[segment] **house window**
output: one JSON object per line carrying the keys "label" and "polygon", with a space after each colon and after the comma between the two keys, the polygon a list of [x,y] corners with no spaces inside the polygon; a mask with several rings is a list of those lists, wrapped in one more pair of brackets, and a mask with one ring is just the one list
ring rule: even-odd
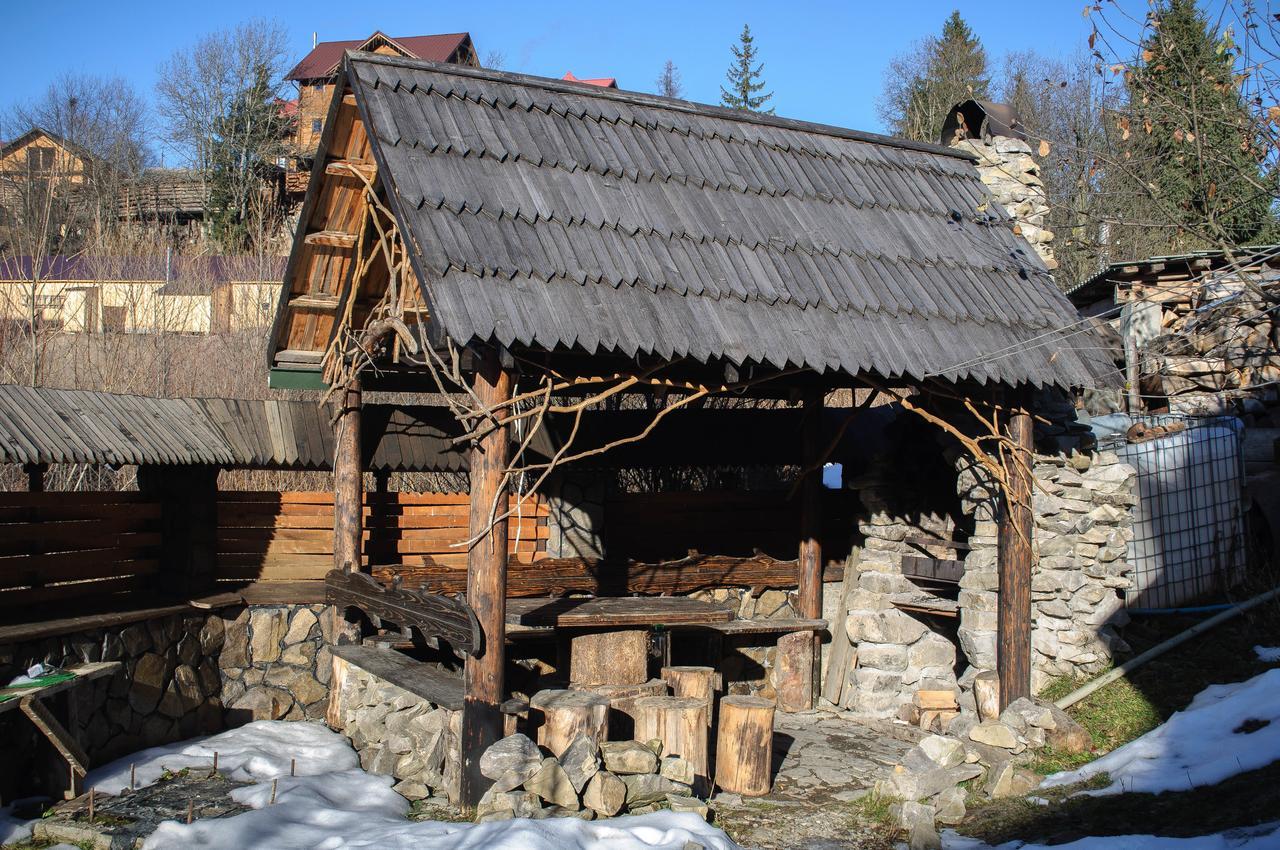
{"label": "house window", "polygon": [[322,82],[317,82],[313,84],[314,91],[322,93],[326,87],[326,83]]}
{"label": "house window", "polygon": [[322,123],[321,119],[313,119],[311,125],[311,132],[314,134],[319,134],[321,131]]}
{"label": "house window", "polygon": [[39,147],[33,147],[28,149],[27,154],[27,158],[29,170],[34,173],[46,173],[52,170],[54,165],[55,150],[51,148]]}

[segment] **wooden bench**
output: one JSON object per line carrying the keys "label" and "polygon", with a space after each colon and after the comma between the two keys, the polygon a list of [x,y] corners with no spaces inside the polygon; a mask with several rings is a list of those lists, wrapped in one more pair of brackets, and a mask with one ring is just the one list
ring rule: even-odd
{"label": "wooden bench", "polygon": [[[0,702],[0,715],[13,708],[20,709],[67,762],[69,769],[69,786],[65,795],[68,800],[79,795],[81,782],[86,774],[90,763],[88,755],[70,731],[60,723],[43,701],[49,697],[72,689],[91,681],[114,674],[124,667],[120,661],[90,663],[72,668],[66,672],[75,674],[73,678],[37,687],[0,687],[0,696],[13,697]],[[68,700],[69,724],[74,728],[79,724],[74,700]]]}

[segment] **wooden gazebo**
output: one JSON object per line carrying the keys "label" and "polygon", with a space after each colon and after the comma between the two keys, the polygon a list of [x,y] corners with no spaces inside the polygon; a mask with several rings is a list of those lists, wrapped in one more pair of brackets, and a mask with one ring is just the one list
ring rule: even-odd
{"label": "wooden gazebo", "polygon": [[[361,518],[360,417],[362,390],[434,392],[462,423],[462,444],[469,447],[471,504],[466,597],[482,635],[465,664],[464,798],[474,802],[483,788],[475,760],[501,729],[508,526],[499,493],[515,480],[539,479],[549,466],[520,461],[531,432],[553,415],[573,421],[629,396],[655,418],[721,394],[803,409],[798,582],[802,616],[820,617],[819,470],[824,456],[819,415],[829,392],[887,392],[947,426],[922,400],[926,390],[983,407],[1014,459],[1031,449],[1027,389],[1105,384],[1111,367],[1078,340],[1064,345],[1056,334],[1078,320],[1043,265],[988,194],[967,155],[943,148],[822,125],[535,77],[379,56],[348,54],[330,110],[288,267],[269,354],[273,386],[331,390],[345,399],[336,426],[335,566],[360,563]],[[1001,542],[1000,666],[1006,701],[1029,691],[1031,521],[1027,465],[1009,464]],[[557,451],[565,463],[582,452]]]}

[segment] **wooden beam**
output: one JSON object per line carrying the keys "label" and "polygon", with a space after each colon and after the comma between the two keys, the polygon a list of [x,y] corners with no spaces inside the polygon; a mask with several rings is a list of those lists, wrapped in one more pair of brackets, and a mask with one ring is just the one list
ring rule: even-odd
{"label": "wooden beam", "polygon": [[65,795],[68,800],[79,795],[81,782],[86,774],[89,761],[87,754],[75,739],[40,700],[32,695],[21,699],[20,707],[22,711],[69,764],[69,788]]}
{"label": "wooden beam", "polygon": [[362,560],[363,516],[363,481],[361,431],[362,392],[359,374],[355,373],[342,394],[341,408],[335,427],[334,485],[334,568],[340,570],[349,564],[353,570],[359,570]]}
{"label": "wooden beam", "polygon": [[356,241],[356,234],[332,230],[325,230],[307,234],[304,238],[304,243],[308,245],[344,248],[352,248]]}
{"label": "wooden beam", "polygon": [[1017,448],[1020,460],[1011,456],[1006,460],[1009,491],[1003,500],[998,541],[998,614],[997,667],[1000,683],[1000,705],[1001,711],[1015,699],[1031,696],[1031,588],[1033,516],[1030,466],[1032,462],[1033,428],[1031,417],[1026,408],[1028,395],[1021,392],[1014,400],[1006,428],[1008,437]]}
{"label": "wooden beam", "polygon": [[[462,764],[461,801],[465,807],[475,807],[491,782],[480,774],[479,759],[486,749],[503,735],[504,722],[500,707],[504,699],[505,626],[508,536],[506,519],[490,522],[495,499],[501,512],[507,500],[499,496],[509,455],[508,426],[503,425],[481,439],[470,453],[470,491],[469,538],[479,538],[468,552],[467,599],[480,625],[483,640],[479,652],[468,655],[464,665],[465,697],[462,719]],[[512,398],[512,373],[501,365],[497,350],[488,349],[479,356],[473,389],[477,402],[492,410]],[[505,420],[506,411],[496,415]]]}

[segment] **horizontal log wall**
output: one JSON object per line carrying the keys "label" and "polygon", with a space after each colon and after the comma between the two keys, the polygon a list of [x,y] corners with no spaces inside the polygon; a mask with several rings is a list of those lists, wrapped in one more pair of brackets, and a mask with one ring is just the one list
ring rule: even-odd
{"label": "horizontal log wall", "polygon": [[[218,493],[217,576],[220,580],[277,581],[321,579],[333,564],[333,493],[323,492],[262,492],[226,491]],[[467,495],[394,493],[365,493],[364,524],[364,564],[403,566],[407,569],[429,567],[459,570],[465,576],[466,550],[459,545],[467,539],[469,501]],[[542,556],[546,549],[548,509],[543,499],[525,502],[518,522],[512,517],[509,550],[514,561],[527,564]]]}
{"label": "horizontal log wall", "polygon": [[159,568],[161,505],[153,497],[136,492],[0,492],[0,607],[8,608],[105,596],[146,587]]}

